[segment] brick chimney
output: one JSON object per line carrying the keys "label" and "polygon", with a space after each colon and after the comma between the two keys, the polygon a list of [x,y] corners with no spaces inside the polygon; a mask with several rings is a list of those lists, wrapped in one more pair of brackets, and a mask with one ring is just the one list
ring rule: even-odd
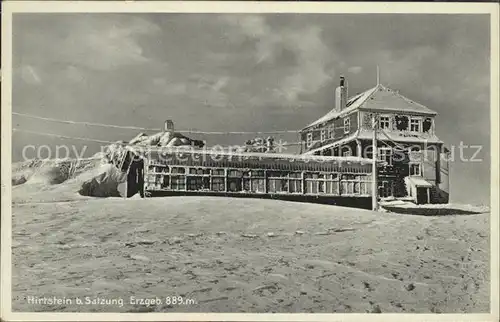
{"label": "brick chimney", "polygon": [[339,85],[336,89],[335,94],[335,109],[340,112],[341,111],[345,108],[347,104],[348,92],[348,85],[347,81],[344,76],[340,75],[340,81]]}

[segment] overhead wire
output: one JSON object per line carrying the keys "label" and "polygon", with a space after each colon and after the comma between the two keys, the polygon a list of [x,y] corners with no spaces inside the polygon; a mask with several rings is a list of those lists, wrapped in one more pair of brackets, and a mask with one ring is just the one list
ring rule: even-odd
{"label": "overhead wire", "polygon": [[[58,123],[89,126],[111,128],[124,129],[144,131],[162,131],[162,128],[151,128],[131,126],[114,125],[110,124],[79,121],[65,120],[45,117],[29,114],[24,113],[12,112],[13,115],[29,118]],[[218,135],[235,134],[277,134],[296,133],[301,132],[297,130],[281,130],[259,131],[207,131],[184,129],[180,130],[176,130],[176,132],[188,133],[195,134],[214,134]]]}

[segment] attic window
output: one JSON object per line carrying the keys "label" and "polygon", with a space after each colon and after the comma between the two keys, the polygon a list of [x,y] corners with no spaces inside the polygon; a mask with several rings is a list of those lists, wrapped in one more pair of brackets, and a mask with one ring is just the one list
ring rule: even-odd
{"label": "attic window", "polygon": [[349,117],[345,117],[344,120],[344,133],[349,133],[350,129],[350,119]]}
{"label": "attic window", "polygon": [[380,130],[381,129],[390,129],[390,117],[388,116],[380,116],[379,123]]}
{"label": "attic window", "polygon": [[396,125],[396,129],[400,131],[404,131],[408,129],[409,121],[408,117],[403,115],[398,115],[395,117]]}
{"label": "attic window", "polygon": [[432,119],[430,118],[426,118],[423,122],[423,124],[422,129],[423,127],[423,132],[429,132],[430,128],[431,130],[432,124]]}
{"label": "attic window", "polygon": [[313,134],[314,133],[310,132],[308,133],[307,134],[306,139],[306,143],[307,147],[311,147],[312,146]]}
{"label": "attic window", "polygon": [[410,121],[410,131],[415,132],[420,132],[421,130],[421,119],[419,118],[411,118]]}
{"label": "attic window", "polygon": [[327,138],[329,139],[333,139],[334,137],[334,124],[333,124],[329,126],[327,132]]}

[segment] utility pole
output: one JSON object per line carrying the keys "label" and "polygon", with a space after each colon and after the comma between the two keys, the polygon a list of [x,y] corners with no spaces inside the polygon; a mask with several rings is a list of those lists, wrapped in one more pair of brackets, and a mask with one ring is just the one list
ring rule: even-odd
{"label": "utility pole", "polygon": [[373,150],[372,157],[372,210],[377,211],[378,209],[378,185],[377,181],[378,177],[377,168],[377,127],[377,118],[375,112],[372,115],[372,125],[373,135],[372,146]]}

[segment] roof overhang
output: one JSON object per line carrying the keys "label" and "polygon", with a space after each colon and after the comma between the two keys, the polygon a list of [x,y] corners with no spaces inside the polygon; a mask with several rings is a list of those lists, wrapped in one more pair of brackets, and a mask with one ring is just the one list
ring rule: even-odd
{"label": "roof overhang", "polygon": [[400,114],[405,115],[426,116],[437,116],[438,114],[437,112],[431,111],[419,111],[407,109],[401,110],[392,109],[376,108],[377,109],[368,108],[361,106],[358,110],[365,112],[372,112],[380,114],[386,113],[389,114]]}

